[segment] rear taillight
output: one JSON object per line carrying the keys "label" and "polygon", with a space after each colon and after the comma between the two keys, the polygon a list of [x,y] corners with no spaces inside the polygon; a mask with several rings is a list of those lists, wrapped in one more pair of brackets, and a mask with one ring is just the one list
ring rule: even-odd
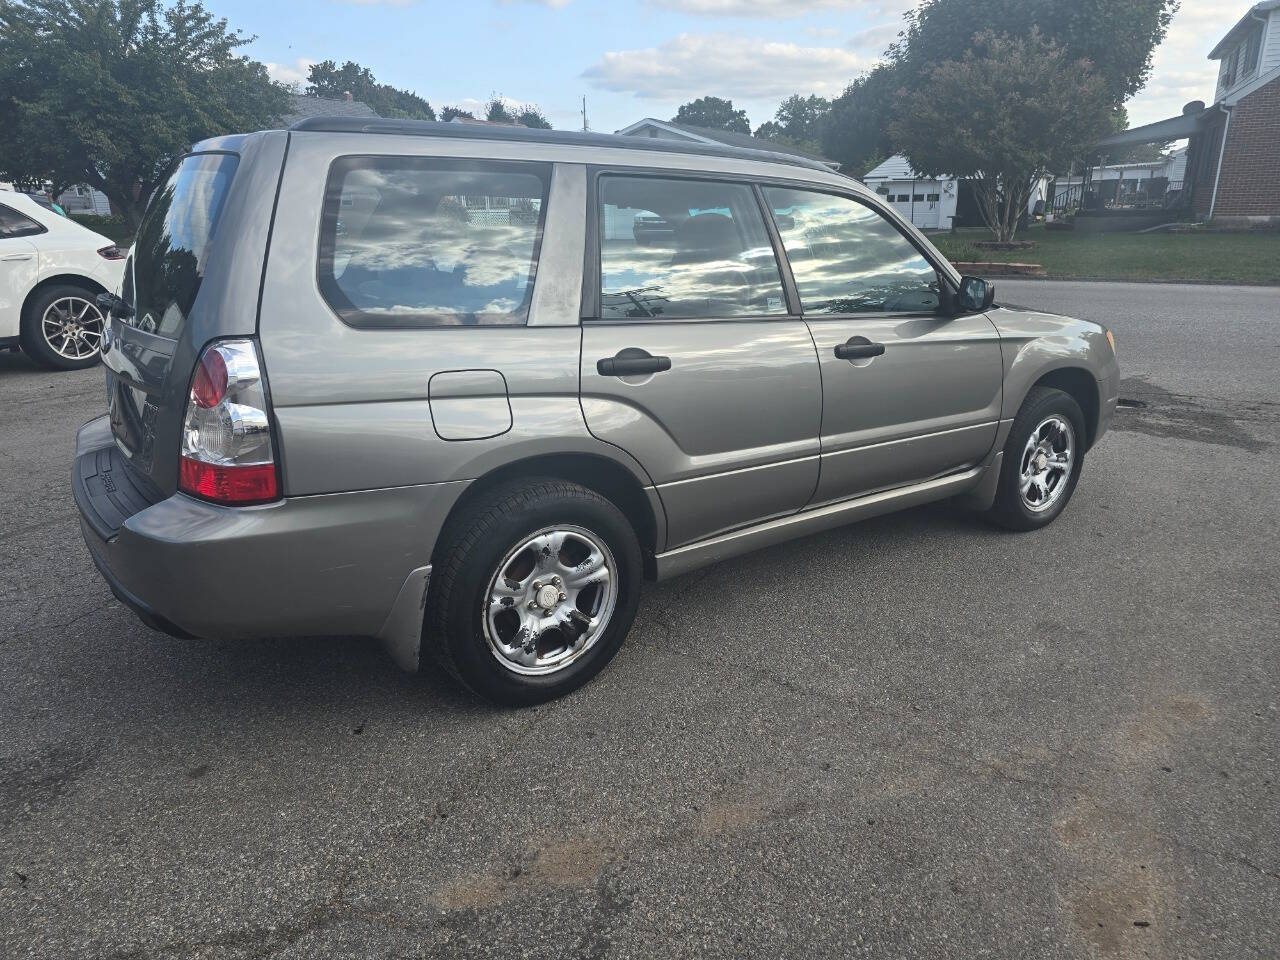
{"label": "rear taillight", "polygon": [[178,488],[186,493],[222,504],[239,505],[267,502],[279,498],[278,472],[274,457],[269,410],[256,348],[252,339],[218,340],[204,349],[192,380],[184,422]]}
{"label": "rear taillight", "polygon": [[115,261],[127,259],[127,251],[115,245],[111,245],[98,249],[96,252],[105,259]]}

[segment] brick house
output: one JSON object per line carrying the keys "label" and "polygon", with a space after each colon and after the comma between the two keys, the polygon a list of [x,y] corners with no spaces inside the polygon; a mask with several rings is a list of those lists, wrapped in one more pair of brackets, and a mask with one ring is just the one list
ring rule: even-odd
{"label": "brick house", "polygon": [[1199,101],[1186,105],[1182,115],[1119,133],[1100,142],[1099,148],[1189,138],[1189,146],[1183,191],[1196,218],[1228,223],[1280,223],[1280,0],[1264,0],[1253,5],[1213,48],[1208,58],[1220,62],[1214,103],[1208,106]]}

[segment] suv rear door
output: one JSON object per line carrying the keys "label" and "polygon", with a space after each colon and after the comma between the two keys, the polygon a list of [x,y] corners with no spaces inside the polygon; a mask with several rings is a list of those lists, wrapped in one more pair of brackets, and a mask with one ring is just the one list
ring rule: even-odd
{"label": "suv rear door", "polygon": [[755,188],[747,183],[606,171],[598,174],[589,225],[588,260],[585,271],[581,393],[583,411],[592,434],[626,450],[642,464],[657,487],[668,519],[668,549],[760,520],[797,511],[810,499],[818,479],[821,384],[813,343],[803,320],[789,312],[781,274]]}
{"label": "suv rear door", "polygon": [[954,316],[943,311],[945,277],[900,228],[871,203],[840,194],[768,185],[762,189],[783,243],[805,319],[813,335],[822,369],[822,467],[815,505],[926,480],[974,466],[990,451],[996,437],[1002,393],[1002,358],[998,332],[984,314]]}

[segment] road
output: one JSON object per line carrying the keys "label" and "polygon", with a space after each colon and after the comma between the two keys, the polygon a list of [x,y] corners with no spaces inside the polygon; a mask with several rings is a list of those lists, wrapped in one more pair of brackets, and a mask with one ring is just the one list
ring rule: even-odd
{"label": "road", "polygon": [[810,538],[646,589],[632,637],[602,677],[564,701],[512,713],[477,704],[440,678],[403,676],[375,644],[352,639],[187,643],[148,631],[111,597],[84,553],[67,482],[75,428],[102,409],[101,373],[38,373],[20,355],[0,354],[2,618],[0,638],[0,952],[6,958],[570,957],[1273,958],[1280,949],[1280,605],[1275,551],[1280,515],[1280,290],[1257,288],[1000,281],[1000,299],[1106,320],[1116,334],[1130,406],[1088,460],[1073,504],[1052,528],[1029,535],[1002,534],[944,503]]}

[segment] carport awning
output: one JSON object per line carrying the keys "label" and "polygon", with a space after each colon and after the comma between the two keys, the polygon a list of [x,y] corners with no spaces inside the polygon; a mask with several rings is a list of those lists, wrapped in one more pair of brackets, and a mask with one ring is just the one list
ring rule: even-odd
{"label": "carport awning", "polygon": [[1151,143],[1156,143],[1189,138],[1198,131],[1205,117],[1212,111],[1207,108],[1190,114],[1186,114],[1134,128],[1109,136],[1099,141],[1098,146],[1124,146]]}

